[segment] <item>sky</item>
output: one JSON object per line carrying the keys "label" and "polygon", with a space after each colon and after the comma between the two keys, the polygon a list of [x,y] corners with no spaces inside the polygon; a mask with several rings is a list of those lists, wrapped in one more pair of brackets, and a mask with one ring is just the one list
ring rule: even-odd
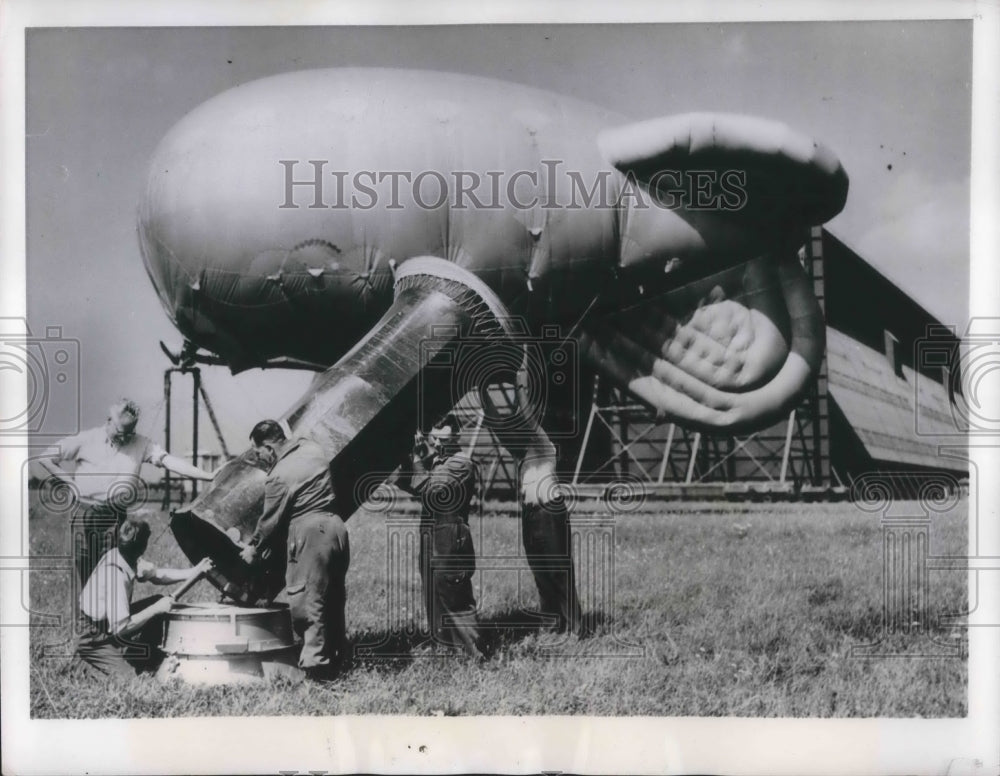
{"label": "sky", "polygon": [[[203,101],[230,87],[279,72],[317,67],[378,66],[455,71],[522,83],[573,96],[637,119],[694,111],[740,112],[780,120],[830,146],[839,156],[852,181],[846,209],[826,226],[836,235],[943,322],[963,329],[968,318],[971,97],[971,23],[963,21],[652,25],[543,25],[440,27],[185,28],[35,29],[27,33],[27,318],[34,337],[57,325],[65,338],[79,342],[79,417],[70,403],[49,408],[42,431],[53,436],[103,422],[110,399],[128,394],[145,407],[139,430],[162,440],[164,357],[157,342],[181,345],[144,272],[136,236],[136,211],[151,153],[168,128]],[[230,448],[240,450],[254,421],[281,414],[306,389],[309,373],[254,370],[235,376],[220,366],[202,371]],[[174,450],[190,449],[190,382],[176,382]],[[212,433],[203,412],[202,447]]]}

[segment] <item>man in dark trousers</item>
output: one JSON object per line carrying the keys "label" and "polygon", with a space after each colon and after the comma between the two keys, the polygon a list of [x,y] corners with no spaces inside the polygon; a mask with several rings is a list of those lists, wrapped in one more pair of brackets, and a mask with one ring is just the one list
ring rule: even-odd
{"label": "man in dark trousers", "polygon": [[396,483],[402,488],[420,497],[422,508],[420,531],[420,573],[431,638],[436,645],[461,648],[472,657],[482,659],[482,643],[471,579],[475,570],[475,552],[468,522],[470,507],[476,484],[476,466],[471,457],[459,448],[460,427],[456,417],[450,414],[425,437],[419,434],[412,460],[404,463]]}
{"label": "man in dark trousers", "polygon": [[310,679],[324,680],[332,678],[347,655],[345,610],[346,598],[345,580],[350,558],[348,535],[344,521],[333,511],[334,497],[329,458],[318,444],[304,437],[289,439],[277,420],[263,420],[253,428],[250,437],[257,453],[271,467],[265,486],[264,508],[254,534],[240,556],[252,566],[264,551],[287,530],[286,593],[295,630],[304,639],[298,664]]}
{"label": "man in dark trousers", "polygon": [[[143,490],[139,476],[142,465],[146,463],[160,467],[178,475],[207,481],[213,479],[213,475],[169,453],[159,445],[136,431],[141,410],[133,400],[123,398],[110,405],[106,425],[87,430],[59,441],[39,463],[47,473],[71,484],[78,496],[80,509],[73,511],[73,536],[75,565],[81,585],[87,581],[100,558],[113,546],[115,529],[125,520],[127,503]],[[72,467],[71,471],[64,469],[67,465]]]}

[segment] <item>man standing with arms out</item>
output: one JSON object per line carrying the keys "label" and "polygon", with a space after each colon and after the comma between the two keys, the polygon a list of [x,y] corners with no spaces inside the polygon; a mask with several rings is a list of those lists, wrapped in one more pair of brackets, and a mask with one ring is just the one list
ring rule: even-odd
{"label": "man standing with arms out", "polygon": [[346,597],[345,580],[350,558],[348,535],[344,521],[333,511],[334,497],[329,458],[318,444],[306,438],[289,439],[277,420],[263,420],[253,428],[250,438],[258,455],[271,468],[266,482],[263,511],[253,535],[240,556],[251,566],[287,529],[286,593],[295,630],[304,640],[298,664],[310,679],[331,680],[347,656],[345,611]]}
{"label": "man standing with arms out", "polygon": [[75,655],[101,673],[130,677],[140,670],[155,668],[159,655],[156,649],[160,641],[161,616],[169,611],[174,600],[171,596],[153,596],[131,604],[133,585],[136,580],[162,585],[185,581],[206,571],[211,567],[211,560],[205,559],[192,569],[158,568],[142,558],[148,544],[151,529],[145,521],[130,518],[118,525],[116,545],[102,556],[87,581],[80,596],[80,632]]}
{"label": "man standing with arms out", "polygon": [[[82,505],[86,505],[81,515],[74,512],[73,533],[75,565],[81,584],[88,580],[97,562],[114,543],[115,528],[126,519],[126,509],[138,491],[138,477],[143,463],[153,464],[180,476],[209,481],[215,476],[166,452],[161,446],[135,431],[140,414],[138,404],[123,397],[110,406],[106,425],[84,431],[59,441],[50,457],[39,459],[44,469],[59,479],[75,483]],[[68,462],[75,468],[70,472],[61,467]]]}
{"label": "man standing with arms out", "polygon": [[424,438],[419,435],[411,466],[405,463],[397,480],[398,486],[420,497],[422,509],[420,531],[420,572],[431,639],[434,644],[461,648],[471,657],[482,659],[482,643],[471,579],[475,570],[475,552],[468,522],[470,507],[476,484],[476,464],[459,446],[460,428],[456,417],[450,413]]}

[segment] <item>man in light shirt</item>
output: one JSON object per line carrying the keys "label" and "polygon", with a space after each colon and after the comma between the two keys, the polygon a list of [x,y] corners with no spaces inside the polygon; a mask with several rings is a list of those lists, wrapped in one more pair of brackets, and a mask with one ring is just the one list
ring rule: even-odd
{"label": "man in light shirt", "polygon": [[[166,452],[160,445],[135,431],[141,411],[134,401],[122,398],[111,405],[105,426],[86,430],[58,442],[48,459],[41,459],[42,466],[51,474],[73,484],[83,510],[74,514],[73,538],[75,563],[81,584],[88,579],[98,560],[113,544],[114,528],[126,518],[126,509],[141,491],[140,471],[143,463],[153,464],[180,476],[209,481],[214,475]],[[73,466],[72,472],[62,468],[66,463]]]}
{"label": "man in light shirt", "polygon": [[126,677],[134,676],[138,670],[155,668],[159,654],[157,649],[162,637],[162,615],[168,613],[173,602],[173,597],[155,595],[132,604],[133,585],[136,580],[163,585],[181,582],[208,569],[212,562],[206,559],[192,569],[158,568],[141,557],[149,544],[150,528],[145,521],[128,518],[117,528],[117,545],[102,555],[80,594],[79,633],[75,655],[102,674],[114,674]]}

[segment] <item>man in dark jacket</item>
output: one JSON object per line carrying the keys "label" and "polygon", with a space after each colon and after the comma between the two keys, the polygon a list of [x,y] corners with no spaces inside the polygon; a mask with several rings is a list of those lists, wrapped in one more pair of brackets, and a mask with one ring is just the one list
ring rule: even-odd
{"label": "man in dark jacket", "polygon": [[343,521],[333,510],[334,498],[329,458],[318,444],[304,437],[289,439],[277,420],[263,420],[253,428],[251,438],[257,452],[271,467],[265,486],[264,508],[255,532],[241,555],[244,561],[253,565],[268,546],[287,530],[286,593],[295,630],[304,639],[298,664],[310,679],[330,679],[346,657],[345,580],[350,558],[347,529]]}
{"label": "man in dark jacket", "polygon": [[475,552],[468,522],[471,502],[475,490],[477,473],[475,463],[459,446],[459,424],[454,415],[449,415],[425,437],[419,434],[412,459],[404,464],[397,482],[399,486],[419,496],[422,508],[420,531],[420,572],[431,638],[435,644],[460,648],[477,659],[482,659],[482,645],[472,581],[475,568]]}

